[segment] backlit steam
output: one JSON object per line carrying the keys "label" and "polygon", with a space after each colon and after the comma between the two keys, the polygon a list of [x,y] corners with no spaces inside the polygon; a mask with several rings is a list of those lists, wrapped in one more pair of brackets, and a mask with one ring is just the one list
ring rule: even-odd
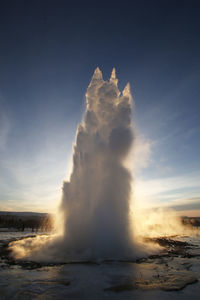
{"label": "backlit steam", "polygon": [[83,119],[77,130],[76,139],[73,156],[73,167],[69,182],[64,182],[63,191],[63,195],[60,210],[64,221],[63,226],[63,235],[49,242],[45,251],[41,248],[41,253],[49,254],[55,257],[59,255],[63,259],[101,259],[126,257],[133,254],[133,240],[131,230],[129,210],[129,205],[132,179],[130,171],[124,166],[124,161],[128,154],[133,142],[133,132],[131,120],[132,100],[129,83],[125,88],[121,94],[117,86],[118,81],[115,73],[115,69],[113,69],[109,82],[103,80],[101,71],[98,67],[95,71],[86,93],[86,109]]}
{"label": "backlit steam", "polygon": [[[130,211],[130,200],[132,179],[131,174],[125,163],[134,139],[131,119],[132,105],[132,98],[129,83],[121,94],[117,86],[118,81],[115,74],[114,68],[109,82],[103,80],[101,71],[98,67],[95,71],[86,93],[86,109],[82,123],[78,126],[74,148],[72,173],[68,182],[64,182],[62,201],[60,207],[60,214],[63,220],[63,230],[62,235],[48,239],[39,236],[34,242],[30,240],[13,242],[10,246],[16,258],[24,257],[33,259],[61,261],[93,259],[117,259],[141,256],[148,250],[144,246],[140,247],[135,242],[137,236],[132,233],[133,224]],[[135,232],[144,234],[152,220],[145,222],[149,219],[140,215],[140,220],[135,216]]]}
{"label": "backlit steam", "polygon": [[63,241],[66,246],[66,251],[72,255],[81,253],[93,257],[110,257],[122,255],[126,255],[132,248],[132,242],[130,233],[129,210],[129,204],[131,184],[131,175],[128,169],[124,167],[123,162],[129,151],[133,141],[133,134],[131,122],[131,116],[132,100],[129,83],[125,88],[121,96],[117,86],[117,80],[115,74],[115,69],[113,69],[109,83],[103,80],[101,72],[98,67],[95,71],[86,93],[86,110],[83,121],[78,127],[74,149],[73,160],[73,168],[69,183],[65,182],[63,188],[63,197],[61,207],[65,222],[64,227],[64,239]]}

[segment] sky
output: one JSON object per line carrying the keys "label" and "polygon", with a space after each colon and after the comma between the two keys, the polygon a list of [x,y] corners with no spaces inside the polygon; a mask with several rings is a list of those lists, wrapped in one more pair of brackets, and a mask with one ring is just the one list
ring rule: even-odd
{"label": "sky", "polygon": [[105,80],[109,79],[112,68],[116,67],[120,90],[129,80],[134,101],[133,121],[135,129],[135,159],[130,161],[134,179],[134,200],[140,207],[152,207],[169,206],[185,215],[200,215],[200,104],[199,100],[200,88],[199,82],[200,78],[200,1],[166,1],[96,1],[29,0],[7,1],[3,0],[0,5],[0,210],[54,212],[60,201],[62,190],[62,182],[70,175],[72,149],[77,126],[81,120],[84,109],[84,95],[93,73],[97,65],[102,71]]}

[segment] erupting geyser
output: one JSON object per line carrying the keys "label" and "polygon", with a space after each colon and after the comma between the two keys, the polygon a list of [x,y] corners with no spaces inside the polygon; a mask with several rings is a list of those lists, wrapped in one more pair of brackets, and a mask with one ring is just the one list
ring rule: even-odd
{"label": "erupting geyser", "polygon": [[[95,71],[86,93],[86,109],[82,123],[78,126],[74,148],[73,159],[73,167],[69,182],[64,182],[62,201],[60,207],[60,212],[64,221],[63,224],[63,233],[60,237],[53,238],[48,242],[39,240],[30,244],[28,240],[28,253],[31,254],[31,259],[53,259],[69,261],[75,260],[104,259],[123,259],[133,257],[137,255],[133,240],[133,236],[130,215],[130,198],[132,178],[130,172],[124,163],[128,155],[133,142],[133,131],[131,118],[132,104],[132,98],[129,83],[125,88],[121,94],[117,86],[117,81],[114,68],[109,82],[103,80],[101,71],[98,67]],[[18,252],[27,253],[25,246],[19,243]],[[13,251],[17,254],[17,246]],[[40,249],[38,252],[38,242]]]}
{"label": "erupting geyser", "polygon": [[97,67],[93,76],[86,93],[86,111],[82,123],[78,126],[76,138],[76,142],[74,148],[72,173],[69,182],[64,182],[63,193],[63,197],[61,207],[65,219],[63,241],[66,253],[73,256],[77,254],[94,258],[115,258],[129,255],[133,249],[129,215],[129,205],[131,186],[131,175],[128,169],[124,165],[124,161],[128,154],[133,141],[133,130],[131,120],[132,98],[129,83],[125,88],[121,94],[117,86],[117,81],[114,68],[109,82],[103,80],[101,70]]}

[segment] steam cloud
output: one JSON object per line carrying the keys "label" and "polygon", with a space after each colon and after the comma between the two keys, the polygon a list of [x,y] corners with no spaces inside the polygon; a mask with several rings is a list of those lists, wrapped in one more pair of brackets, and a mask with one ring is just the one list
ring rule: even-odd
{"label": "steam cloud", "polygon": [[78,126],[73,157],[73,168],[69,183],[65,182],[63,188],[63,197],[61,207],[65,219],[63,242],[69,255],[85,255],[91,258],[96,258],[100,257],[109,258],[128,254],[132,246],[132,241],[130,232],[129,215],[129,201],[131,185],[131,175],[128,169],[124,167],[123,162],[129,151],[133,141],[133,133],[131,121],[132,98],[129,84],[126,86],[121,95],[116,82],[118,82],[114,68],[109,82],[103,80],[101,71],[98,67],[95,71],[86,93],[86,111],[82,123]]}
{"label": "steam cloud", "polygon": [[[117,259],[135,257],[144,254],[139,245],[133,242],[132,224],[130,218],[130,198],[132,177],[130,172],[125,166],[124,162],[127,157],[133,142],[133,131],[131,119],[132,103],[132,98],[129,83],[125,88],[121,94],[117,86],[118,82],[114,68],[109,82],[103,80],[101,71],[98,67],[95,71],[86,93],[86,109],[82,123],[78,126],[73,156],[73,167],[69,182],[64,182],[63,191],[63,195],[60,209],[63,219],[63,235],[52,239],[48,243],[45,239],[40,238],[34,243],[28,243],[28,248],[20,243],[15,242],[12,246],[15,257],[19,258],[25,256],[28,258],[31,254],[31,259],[72,261],[73,260],[85,260]],[[38,244],[40,248],[38,252]]]}
{"label": "steam cloud", "polygon": [[[82,123],[78,126],[73,156],[73,167],[69,182],[64,182],[62,199],[60,210],[63,220],[63,234],[48,237],[40,236],[10,243],[10,248],[15,258],[20,259],[25,257],[32,260],[69,261],[121,259],[141,257],[149,253],[155,253],[161,249],[157,246],[146,245],[142,242],[143,237],[170,235],[175,232],[181,234],[185,232],[180,220],[173,212],[167,211],[136,212],[132,212],[130,208],[130,198],[132,178],[130,172],[124,164],[134,140],[131,118],[132,100],[129,83],[121,94],[117,86],[118,82],[114,68],[109,82],[103,80],[101,72],[98,67],[95,71],[86,93],[86,109]],[[135,233],[133,237],[132,227]]]}

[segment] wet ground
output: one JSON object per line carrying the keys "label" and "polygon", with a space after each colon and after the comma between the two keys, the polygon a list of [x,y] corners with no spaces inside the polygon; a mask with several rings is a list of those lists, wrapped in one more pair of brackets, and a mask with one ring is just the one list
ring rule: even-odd
{"label": "wet ground", "polygon": [[[163,249],[158,255],[154,255],[134,261],[106,261],[99,263],[93,262],[58,264],[44,264],[27,261],[15,261],[10,257],[8,247],[9,241],[19,238],[26,238],[26,233],[20,235],[16,233],[8,237],[5,233],[0,242],[0,299],[88,299],[162,299],[200,299],[200,237],[185,237],[157,238],[153,239],[154,243],[161,245]],[[152,241],[147,238],[146,242]]]}

